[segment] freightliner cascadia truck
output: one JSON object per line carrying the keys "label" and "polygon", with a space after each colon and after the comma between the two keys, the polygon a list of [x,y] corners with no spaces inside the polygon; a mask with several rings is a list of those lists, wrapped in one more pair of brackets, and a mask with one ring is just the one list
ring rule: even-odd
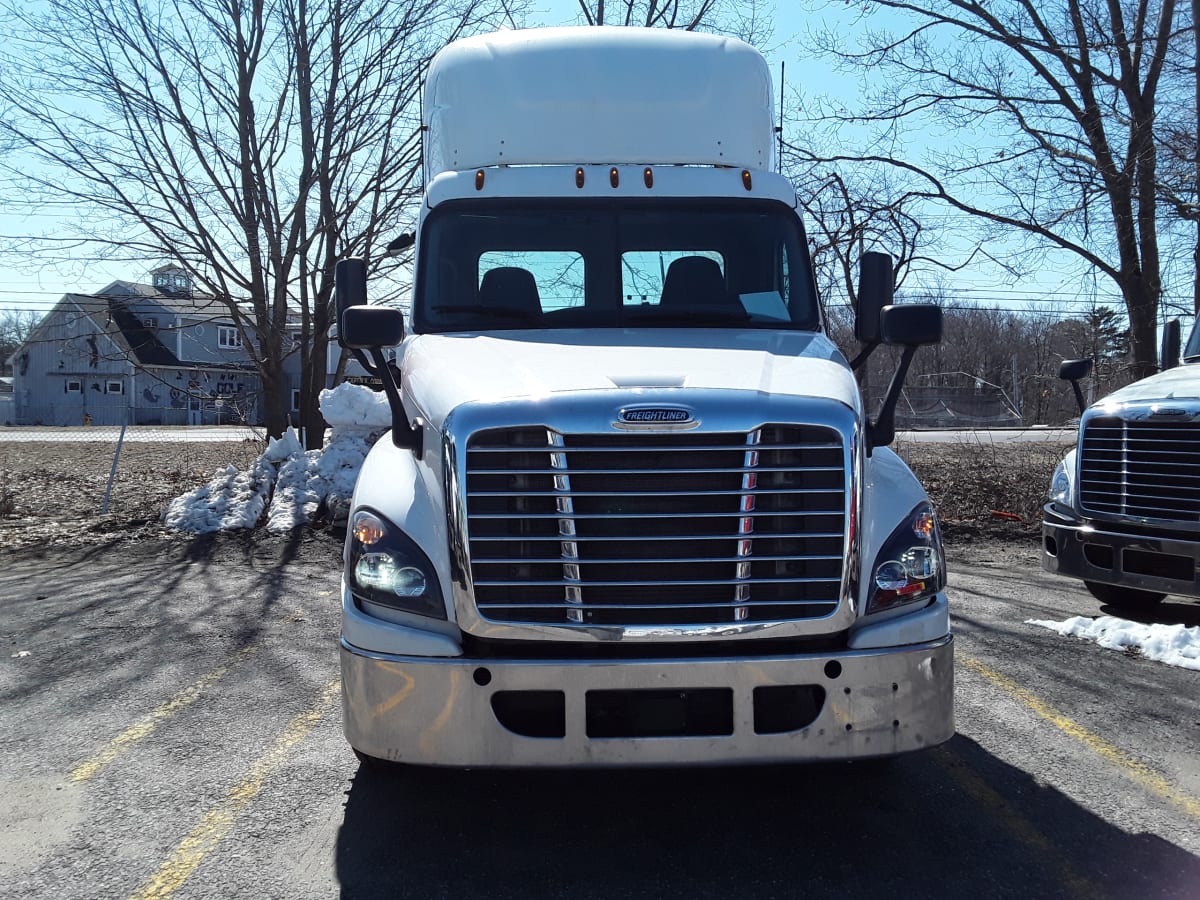
{"label": "freightliner cascadia truck", "polygon": [[1058,465],[1053,474],[1043,516],[1043,566],[1046,570],[1081,580],[1092,595],[1106,605],[1146,613],[1171,594],[1200,599],[1200,325],[1195,326],[1183,350],[1183,364],[1179,364],[1179,324],[1177,320],[1164,327],[1162,371],[1115,391],[1085,409],[1078,381],[1090,371],[1090,360],[1074,360],[1064,363],[1060,375],[1072,383],[1082,412],[1076,445]]}
{"label": "freightliner cascadia truck", "polygon": [[[839,760],[890,756],[936,745],[953,735],[953,656],[940,529],[925,490],[893,450],[894,409],[913,352],[942,338],[938,307],[892,303],[893,265],[886,254],[864,254],[857,307],[858,357],[852,365],[826,334],[794,188],[773,170],[772,88],[765,60],[746,43],[710,35],[626,28],[512,30],[458,41],[437,54],[429,69],[422,102],[425,189],[416,232],[392,243],[414,246],[411,321],[399,310],[369,303],[365,260],[344,259],[335,271],[341,341],[383,382],[394,421],[362,466],[349,516],[342,595],[341,659],[345,734],[361,761],[448,766],[629,766]],[[897,347],[896,375],[878,409],[866,410],[853,370],[879,343]]]}

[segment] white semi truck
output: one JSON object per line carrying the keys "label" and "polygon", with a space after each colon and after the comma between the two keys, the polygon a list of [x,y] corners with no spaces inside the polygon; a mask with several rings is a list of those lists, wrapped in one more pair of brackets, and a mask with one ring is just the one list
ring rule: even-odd
{"label": "white semi truck", "polygon": [[1048,571],[1080,579],[1095,598],[1111,606],[1146,612],[1170,594],[1200,599],[1200,325],[1194,327],[1179,364],[1178,321],[1164,329],[1163,370],[1110,394],[1085,409],[1077,381],[1090,371],[1090,360],[1065,362],[1060,375],[1073,383],[1082,412],[1076,445],[1058,465],[1053,475],[1043,515],[1043,567]]}
{"label": "white semi truck", "polygon": [[430,65],[423,106],[426,189],[415,241],[411,325],[398,310],[367,304],[365,262],[343,259],[336,274],[341,338],[384,381],[394,428],[368,455],[354,493],[345,551],[341,645],[345,735],[362,760],[450,766],[596,766],[838,760],[887,756],[937,745],[953,735],[953,659],[941,534],[926,492],[889,446],[898,392],[915,348],[941,339],[938,308],[891,303],[892,267],[882,253],[864,257],[857,328],[867,349],[883,342],[904,347],[891,389],[875,416],[865,410],[851,366],[825,333],[793,187],[773,169],[771,80],[763,58],[747,44],[710,35],[622,28],[504,31],[451,44]]}

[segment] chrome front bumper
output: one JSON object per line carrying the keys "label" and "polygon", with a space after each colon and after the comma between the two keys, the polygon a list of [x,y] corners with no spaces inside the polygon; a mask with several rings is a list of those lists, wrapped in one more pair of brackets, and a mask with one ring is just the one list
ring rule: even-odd
{"label": "chrome front bumper", "polygon": [[[950,635],[935,641],[895,648],[754,658],[621,660],[519,660],[412,657],[365,652],[342,640],[341,659],[345,735],[353,747],[373,757],[421,765],[510,767],[527,766],[587,767],[695,764],[770,763],[867,758],[892,755],[934,746],[953,736],[953,643]],[[805,725],[787,730],[788,708],[795,696],[806,698]],[[700,723],[684,736],[658,733],[691,718]],[[516,716],[517,731],[501,722],[514,723],[511,701],[526,711]]]}
{"label": "chrome front bumper", "polygon": [[1181,535],[1167,536],[1152,533],[1134,534],[1106,529],[1103,522],[1069,518],[1048,504],[1044,507],[1042,566],[1047,571],[1065,576],[1148,591],[1200,598],[1200,540]]}

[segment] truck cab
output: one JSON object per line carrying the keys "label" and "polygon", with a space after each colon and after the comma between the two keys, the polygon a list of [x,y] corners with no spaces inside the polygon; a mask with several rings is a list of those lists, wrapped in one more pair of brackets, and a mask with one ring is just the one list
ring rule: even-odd
{"label": "truck cab", "polygon": [[505,31],[451,43],[432,62],[424,95],[426,189],[415,236],[412,317],[368,304],[364,261],[343,260],[336,276],[341,340],[382,377],[393,412],[393,432],[374,446],[360,473],[349,518],[342,595],[341,659],[345,734],[362,760],[457,766],[604,766],[878,758],[932,746],[953,735],[953,653],[940,531],[928,495],[889,446],[899,388],[915,349],[941,338],[938,308],[891,303],[891,261],[868,253],[860,293],[858,335],[868,349],[887,342],[904,348],[891,391],[875,415],[865,409],[851,365],[826,334],[795,191],[773,168],[771,79],[762,56],[740,40],[632,27]]}
{"label": "truck cab", "polygon": [[[1153,608],[1169,594],[1200,599],[1200,327],[1194,327],[1180,358],[1177,329],[1173,352],[1165,340],[1162,371],[1122,388],[1082,410],[1077,444],[1055,468],[1044,508],[1042,564],[1047,571],[1082,580],[1089,592],[1103,603],[1137,612]],[[1088,373],[1083,360],[1064,364],[1062,376],[1072,382],[1083,406],[1077,381]]]}

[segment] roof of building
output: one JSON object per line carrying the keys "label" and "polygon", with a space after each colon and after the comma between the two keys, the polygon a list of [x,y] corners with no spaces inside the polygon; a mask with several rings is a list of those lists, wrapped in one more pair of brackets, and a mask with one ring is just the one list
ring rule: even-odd
{"label": "roof of building", "polygon": [[107,301],[107,306],[112,322],[119,331],[136,363],[143,366],[177,366],[181,364],[177,356],[161,341],[153,330],[145,326],[142,322],[129,308],[126,301],[120,298],[109,297]]}

